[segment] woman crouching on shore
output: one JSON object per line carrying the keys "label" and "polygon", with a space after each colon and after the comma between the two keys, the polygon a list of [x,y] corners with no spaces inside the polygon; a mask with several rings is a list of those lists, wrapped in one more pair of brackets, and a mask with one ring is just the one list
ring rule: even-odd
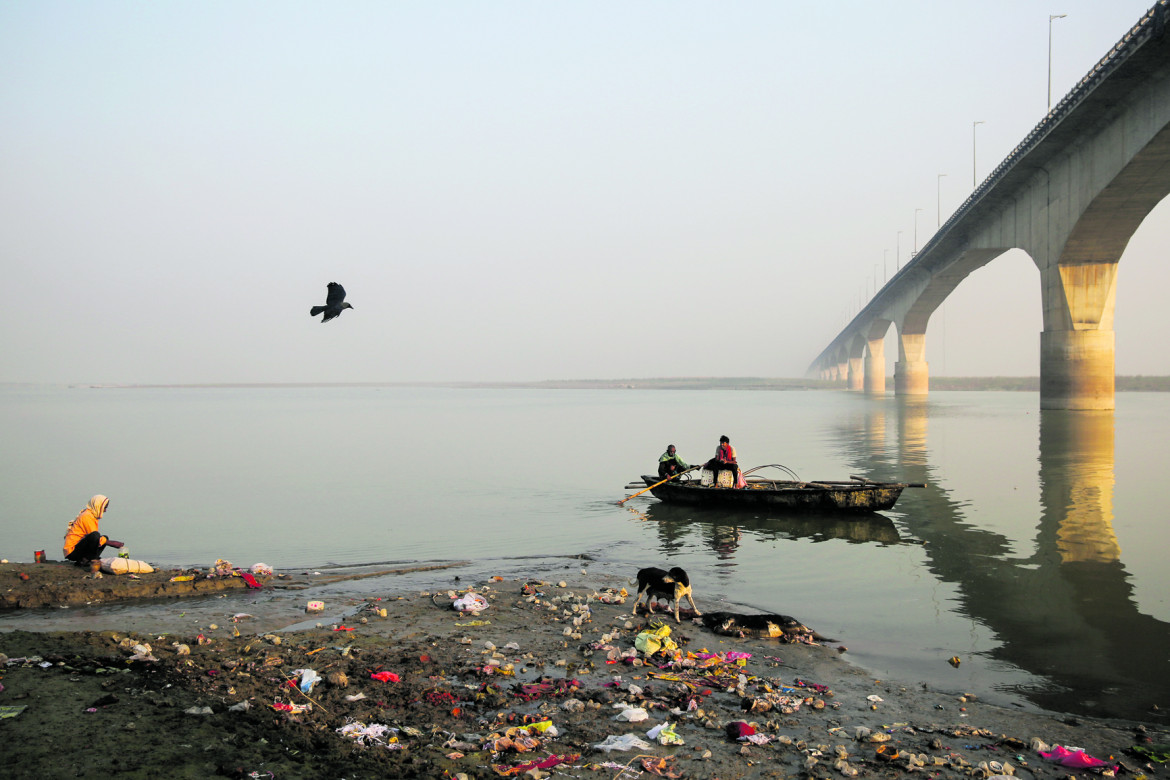
{"label": "woman crouching on shore", "polygon": [[86,565],[91,561],[99,559],[109,539],[99,533],[99,522],[108,507],[109,499],[103,495],[94,495],[87,505],[69,525],[64,539],[63,550],[65,559],[72,561],[79,565]]}

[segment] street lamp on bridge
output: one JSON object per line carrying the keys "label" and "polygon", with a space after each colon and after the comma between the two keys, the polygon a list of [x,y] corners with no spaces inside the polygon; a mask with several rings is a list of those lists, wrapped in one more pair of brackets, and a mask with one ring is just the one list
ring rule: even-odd
{"label": "street lamp on bridge", "polygon": [[903,231],[897,231],[896,246],[896,272],[900,270],[900,237]]}
{"label": "street lamp on bridge", "polygon": [[973,177],[973,188],[977,187],[976,158],[976,136],[975,129],[978,125],[986,123],[983,120],[973,121],[972,140]]}
{"label": "street lamp on bridge", "polygon": [[918,251],[918,244],[917,233],[918,223],[917,221],[919,212],[924,210],[921,208],[916,208],[914,216],[914,247],[913,254],[916,255]]}
{"label": "street lamp on bridge", "polygon": [[942,178],[948,175],[945,173],[941,173],[937,175],[936,198],[937,220],[937,227],[941,228],[941,178]]}
{"label": "street lamp on bridge", "polygon": [[1052,24],[1054,20],[1059,19],[1066,18],[1067,14],[1058,14],[1056,15],[1049,15],[1048,69],[1048,112],[1051,113],[1052,96],[1051,98],[1052,84]]}

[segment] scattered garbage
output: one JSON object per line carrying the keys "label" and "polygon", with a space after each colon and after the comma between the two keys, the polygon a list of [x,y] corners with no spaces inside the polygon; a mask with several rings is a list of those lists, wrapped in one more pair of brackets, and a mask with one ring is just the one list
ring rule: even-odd
{"label": "scattered garbage", "polygon": [[1087,755],[1082,748],[1069,748],[1059,745],[1054,745],[1050,751],[1040,753],[1040,757],[1064,767],[1079,769],[1094,769],[1108,766],[1110,762]]}
{"label": "scattered garbage", "polygon": [[229,561],[222,559],[217,559],[215,563],[210,569],[207,576],[210,577],[221,577],[232,576],[234,572],[234,568]]}
{"label": "scattered garbage", "polygon": [[129,658],[130,661],[155,661],[159,660],[152,654],[152,647],[148,644],[134,644],[132,648],[134,652]]}
{"label": "scattered garbage", "polygon": [[368,725],[358,721],[352,721],[337,729],[337,733],[349,738],[362,745],[374,744],[387,748],[402,748],[396,741],[399,730],[379,723],[372,723]]}
{"label": "scattered garbage", "polygon": [[626,734],[622,735],[610,735],[603,742],[593,745],[594,749],[606,752],[617,750],[621,751],[640,750],[650,749],[652,745],[634,734]]}
{"label": "scattered garbage", "polygon": [[661,745],[681,745],[685,744],[684,740],[677,734],[675,724],[668,722],[654,727],[647,732],[647,736],[651,739],[655,740]]}
{"label": "scattered garbage", "polygon": [[[890,709],[883,696],[905,703],[894,687],[868,688],[851,682],[838,700],[828,685],[785,675],[781,659],[742,651],[760,646],[705,634],[700,624],[629,621],[628,609],[602,608],[600,595],[527,583],[519,594],[438,591],[436,604],[477,611],[492,603],[496,625],[430,609],[424,632],[379,622],[383,607],[336,596],[352,626],[328,625],[287,635],[265,634],[234,640],[214,633],[215,623],[188,645],[169,636],[115,637],[121,658],[167,664],[150,672],[183,690],[173,714],[203,717],[250,712],[247,723],[264,725],[256,739],[273,739],[273,728],[289,727],[284,751],[303,751],[306,770],[323,756],[309,757],[301,734],[312,734],[314,748],[334,741],[336,754],[406,749],[416,776],[475,777],[485,769],[500,777],[545,778],[554,767],[570,765],[574,777],[604,768],[598,778],[682,777],[733,776],[740,757],[747,766],[775,762],[777,773],[815,777],[912,774],[991,780],[1057,776],[1054,765],[1043,776],[1027,742],[967,727],[879,721],[870,708]],[[1113,756],[1101,760],[1080,749],[1032,740],[1031,748],[1062,768],[1111,771]],[[0,659],[0,665],[65,669],[61,654],[46,652],[44,659]],[[228,610],[217,618],[228,629],[255,616]],[[587,748],[602,754],[633,751],[637,756],[582,758],[567,750]],[[931,696],[927,709],[936,701],[967,703],[977,698],[966,693]],[[149,670],[120,662],[111,670],[146,675]],[[88,711],[107,720],[120,710],[100,710],[97,701]],[[484,628],[465,637],[451,625]],[[606,734],[606,729],[635,728],[635,734]],[[814,713],[847,705],[841,716]],[[397,754],[376,756],[379,763],[400,760]],[[404,609],[394,617],[410,620],[413,613]],[[524,627],[541,623],[541,630],[526,633]],[[171,697],[160,686],[151,696]],[[387,767],[386,777],[405,767]]]}
{"label": "scattered garbage", "polygon": [[313,687],[322,679],[316,671],[310,668],[293,670],[292,675],[299,678],[299,688],[301,692],[307,694],[311,692]]}
{"label": "scattered garbage", "polygon": [[[634,723],[646,720],[649,716],[645,708],[624,708],[615,718],[615,720],[624,721]],[[614,707],[624,707],[626,705],[618,704]]]}
{"label": "scattered garbage", "polygon": [[104,572],[117,575],[124,574],[147,574],[152,573],[156,570],[149,563],[139,560],[132,560],[126,557],[101,558],[101,568]]}
{"label": "scattered garbage", "polygon": [[456,611],[477,613],[487,609],[490,605],[486,598],[480,594],[473,592],[470,592],[457,599],[451,604]]}

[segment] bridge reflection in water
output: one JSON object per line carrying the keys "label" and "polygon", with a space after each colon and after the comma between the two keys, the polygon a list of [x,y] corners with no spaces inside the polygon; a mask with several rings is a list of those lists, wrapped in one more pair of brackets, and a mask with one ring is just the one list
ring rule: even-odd
{"label": "bridge reflection in water", "polygon": [[[890,474],[876,476],[931,483],[900,521],[900,527],[924,542],[928,569],[940,580],[954,585],[957,596],[956,610],[991,630],[1000,643],[989,655],[1040,677],[1046,682],[1017,691],[1041,707],[1116,717],[1150,718],[1149,704],[1170,701],[1170,625],[1139,612],[1113,525],[1114,451],[1114,412],[1040,411],[1038,427],[1040,517],[1033,521],[1019,517],[1019,526],[1037,528],[1030,553],[1012,555],[1013,541],[1002,534],[972,525],[956,501],[933,482],[928,457],[928,407],[924,402],[909,400],[895,404],[899,440]],[[856,467],[889,461],[890,449],[874,434],[873,414],[865,431],[854,431],[851,439],[871,445]],[[986,485],[987,498],[1009,486]]]}
{"label": "bridge reflection in water", "polygon": [[[1051,710],[1161,722],[1163,715],[1150,707],[1170,703],[1170,624],[1140,612],[1114,529],[1114,412],[1031,411],[1025,422],[1012,415],[1009,434],[995,427],[1001,418],[950,412],[950,407],[921,398],[866,400],[833,422],[824,445],[841,457],[850,471],[881,480],[927,483],[927,488],[904,492],[894,513],[862,517],[761,514],[651,504],[644,515],[656,523],[657,547],[671,559],[696,543],[714,553],[714,573],[733,597],[762,600],[753,576],[768,578],[761,584],[778,589],[776,601],[810,619],[837,611],[841,599],[864,599],[871,588],[873,609],[903,619],[929,621],[936,610],[945,610],[987,634],[963,652],[977,678],[995,677],[990,687]],[[783,570],[811,550],[804,544],[785,549],[786,542],[842,540],[865,547],[856,554],[824,560],[845,560],[862,569],[872,560],[874,576],[917,580],[919,570],[943,588],[850,579],[852,593],[837,587],[826,571],[820,596],[793,596],[795,584]],[[922,658],[924,666],[910,669],[935,686],[956,685],[930,666],[952,654],[947,645],[931,645],[929,625],[890,629],[904,636],[884,642],[896,654],[902,641],[906,656]],[[972,458],[991,458],[999,467],[970,473],[951,463],[957,445]],[[881,601],[891,592],[915,599],[937,596],[929,605]],[[979,478],[983,473],[1011,473],[1015,483]],[[745,546],[761,540],[775,542],[773,552]],[[762,555],[772,566],[755,564]],[[937,431],[931,440],[932,413]]]}

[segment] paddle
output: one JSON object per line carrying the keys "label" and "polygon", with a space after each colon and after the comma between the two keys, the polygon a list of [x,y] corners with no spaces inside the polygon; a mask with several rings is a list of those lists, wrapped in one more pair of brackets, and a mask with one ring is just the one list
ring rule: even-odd
{"label": "paddle", "polygon": [[677,477],[701,467],[702,466],[693,466],[687,469],[658,482],[635,493],[622,500],[618,501],[618,505],[622,505],[627,501],[635,497]]}

